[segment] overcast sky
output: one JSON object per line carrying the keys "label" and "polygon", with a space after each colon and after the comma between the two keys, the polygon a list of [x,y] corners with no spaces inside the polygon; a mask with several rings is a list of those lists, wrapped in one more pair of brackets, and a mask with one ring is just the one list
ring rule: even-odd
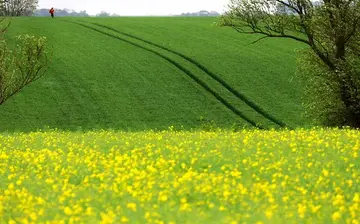
{"label": "overcast sky", "polygon": [[94,15],[102,11],[106,11],[112,14],[113,13],[126,16],[133,15],[174,15],[189,12],[196,12],[201,10],[216,11],[220,13],[223,12],[226,6],[229,2],[229,0],[39,0],[39,4],[38,8],[51,8],[51,7],[63,9],[63,8],[72,9],[76,11],[86,10],[89,15]]}

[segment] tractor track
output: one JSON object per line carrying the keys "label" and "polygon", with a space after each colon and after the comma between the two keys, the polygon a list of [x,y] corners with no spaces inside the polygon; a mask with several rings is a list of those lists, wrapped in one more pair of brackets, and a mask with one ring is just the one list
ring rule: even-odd
{"label": "tractor track", "polygon": [[155,43],[136,36],[113,28],[105,25],[93,22],[86,22],[82,21],[82,22],[95,25],[96,26],[107,29],[125,36],[138,40],[158,48],[162,49],[178,56],[189,62],[201,70],[230,92],[235,96],[246,104],[251,108],[264,117],[283,128],[287,127],[290,128],[290,127],[280,120],[276,118],[267,112],[251,100],[247,98],[244,94],[236,90],[230,86],[227,82],[217,75],[212,72],[203,65],[197,61],[181,53],[171,49]]}
{"label": "tractor track", "polygon": [[172,59],[154,50],[145,47],[138,44],[122,38],[118,36],[114,35],[108,33],[90,26],[78,22],[68,21],[65,20],[65,22],[72,23],[83,27],[97,32],[110,37],[124,42],[134,46],[152,53],[164,59],[175,66],[176,67],[183,72],[194,81],[212,95],[220,102],[235,114],[253,126],[259,129],[266,129],[252,120],[245,116],[242,112],[237,109],[226,100],[213,90],[204,82],[202,81],[198,78],[190,71]]}

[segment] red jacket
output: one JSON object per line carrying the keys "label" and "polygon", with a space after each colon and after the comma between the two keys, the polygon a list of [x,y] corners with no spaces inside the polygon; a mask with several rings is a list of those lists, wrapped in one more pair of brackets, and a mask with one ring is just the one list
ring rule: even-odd
{"label": "red jacket", "polygon": [[49,13],[52,14],[55,12],[53,8],[51,9],[50,9]]}

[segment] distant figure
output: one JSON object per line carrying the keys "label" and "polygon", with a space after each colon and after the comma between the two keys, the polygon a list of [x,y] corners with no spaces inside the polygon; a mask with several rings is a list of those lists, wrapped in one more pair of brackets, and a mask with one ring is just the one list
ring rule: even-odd
{"label": "distant figure", "polygon": [[52,18],[54,18],[54,12],[55,12],[54,8],[51,8],[49,12],[50,13]]}

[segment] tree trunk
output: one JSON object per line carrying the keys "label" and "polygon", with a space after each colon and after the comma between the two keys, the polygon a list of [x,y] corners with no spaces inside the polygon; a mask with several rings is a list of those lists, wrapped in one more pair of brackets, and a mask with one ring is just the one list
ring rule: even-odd
{"label": "tree trunk", "polygon": [[359,104],[360,102],[357,102],[353,100],[350,92],[355,90],[350,87],[353,81],[349,80],[343,80],[341,84],[341,99],[344,104],[346,108],[345,115],[345,121],[344,126],[349,126],[355,128],[360,128],[360,117]]}
{"label": "tree trunk", "polygon": [[341,35],[337,37],[335,42],[336,46],[336,53],[335,58],[337,59],[344,60],[345,54],[345,41],[346,43],[345,36],[343,35]]}

